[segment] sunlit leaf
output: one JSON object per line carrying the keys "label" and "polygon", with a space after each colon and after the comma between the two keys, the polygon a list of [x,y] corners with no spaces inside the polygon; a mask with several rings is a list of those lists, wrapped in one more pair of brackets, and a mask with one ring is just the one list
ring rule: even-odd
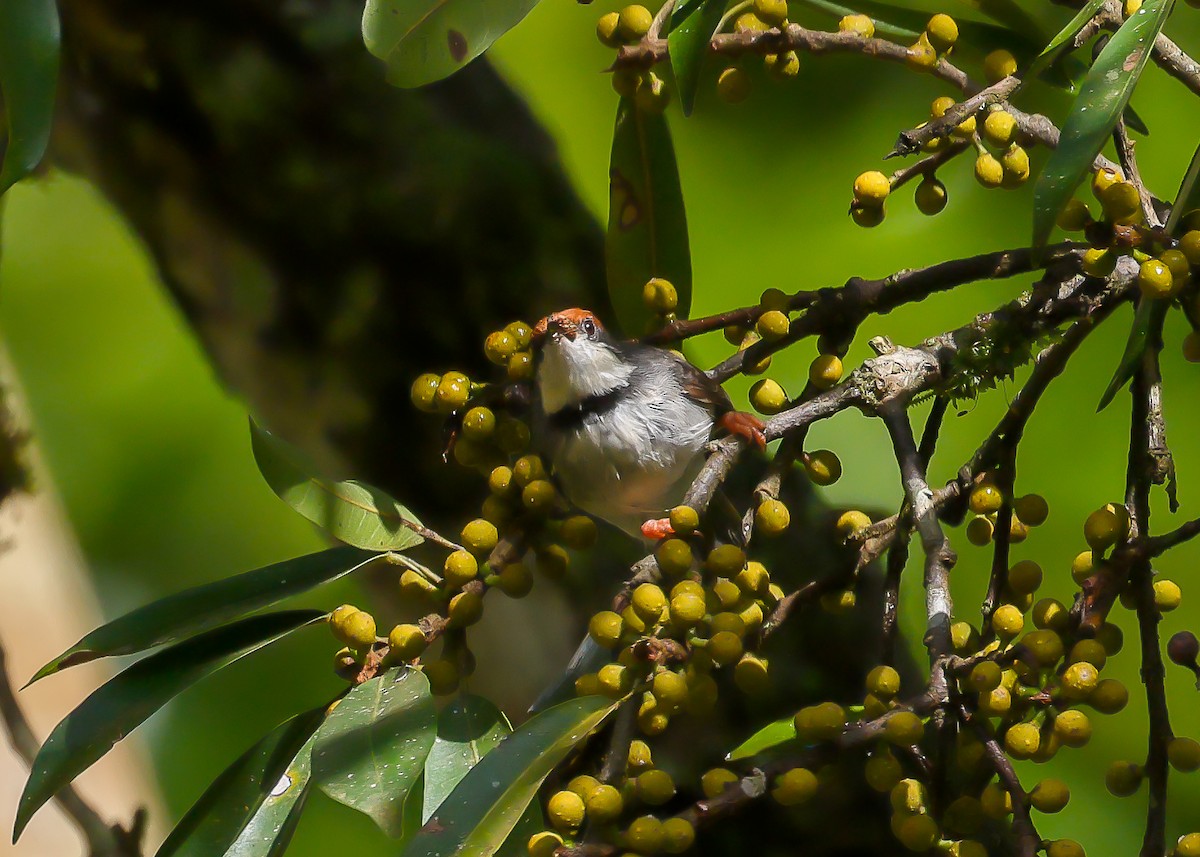
{"label": "sunlit leaf", "polygon": [[727,756],[727,760],[734,761],[754,756],[766,750],[797,739],[794,717],[789,717],[773,722],[760,729],[731,751]]}
{"label": "sunlit leaf", "polygon": [[1138,12],[1129,18],[1111,38],[1093,64],[1063,125],[1058,146],[1052,153],[1036,183],[1034,193],[1033,244],[1036,248],[1044,247],[1059,213],[1081,182],[1118,121],[1149,58],[1151,47],[1173,6],[1175,0],[1146,0]]}
{"label": "sunlit leaf", "polygon": [[0,175],[0,195],[4,194],[14,183],[33,171],[41,161],[49,142],[53,113],[59,60],[60,32],[58,13],[54,0],[3,0],[0,4],[0,103],[4,107],[7,135]]}
{"label": "sunlit leaf", "polygon": [[331,798],[370,816],[389,837],[402,838],[405,830],[405,797],[420,778],[436,735],[436,713],[427,679],[421,671],[404,666],[391,669],[349,691],[320,727],[313,751],[313,780]]}
{"label": "sunlit leaf", "polygon": [[629,336],[640,336],[653,318],[642,299],[643,288],[650,278],[661,277],[671,281],[678,293],[677,315],[683,319],[690,309],[692,272],[685,211],[671,136],[664,115],[636,110],[632,98],[620,99],[611,150],[609,216],[605,251],[609,294],[620,326]]}
{"label": "sunlit leaf", "polygon": [[425,763],[423,808],[421,822],[425,822],[464,776],[512,730],[508,721],[500,710],[488,700],[475,695],[464,695],[451,702],[437,715],[437,736]]}
{"label": "sunlit leaf", "polygon": [[1152,300],[1144,298],[1139,302],[1124,352],[1113,376],[1105,390],[1096,411],[1103,410],[1112,400],[1117,392],[1131,380],[1136,372],[1146,349],[1154,337],[1159,336],[1170,302],[1166,300]]}
{"label": "sunlit leaf", "polygon": [[726,0],[705,0],[694,6],[678,7],[674,13],[678,20],[674,22],[667,39],[670,63],[676,82],[682,110],[685,116],[690,115],[694,104],[699,75],[713,35],[726,7]]}
{"label": "sunlit leaf", "polygon": [[317,729],[325,717],[326,705],[292,718],[265,736],[218,776],[175,827],[156,853],[156,857],[211,857],[234,854],[244,857],[264,857],[271,854],[308,785],[311,747]]}
{"label": "sunlit leaf", "polygon": [[422,526],[413,513],[378,488],[354,481],[331,481],[313,475],[299,451],[251,421],[252,450],[259,470],[273,491],[293,509],[340,541],[367,551],[402,550],[421,544],[425,540],[416,530]]}
{"label": "sunlit leaf", "polygon": [[91,632],[39,670],[30,683],[66,668],[102,657],[134,653],[216,627],[236,617],[275,603],[360,568],[377,555],[350,547],[338,547],[274,564],[252,571],[179,592],[137,609]]}
{"label": "sunlit leaf", "polygon": [[363,38],[368,51],[386,62],[388,83],[401,87],[417,87],[449,76],[486,50],[493,42],[518,23],[536,6],[538,0],[366,0],[362,23]]}
{"label": "sunlit leaf", "polygon": [[37,754],[19,804],[14,831],[14,842],[35,812],[59,790],[103,756],[119,741],[185,688],[235,660],[296,629],[324,617],[320,611],[297,610],[250,617],[191,638],[141,660],[96,690],[55,727]]}
{"label": "sunlit leaf", "polygon": [[601,697],[590,696],[577,698],[548,709],[533,717],[490,752],[463,778],[405,850],[405,857],[449,857],[456,855],[487,857],[497,852],[522,817],[544,779],[558,763],[613,711],[617,703]]}
{"label": "sunlit leaf", "polygon": [[1200,207],[1200,145],[1198,145],[1186,171],[1165,226],[1168,233],[1173,233],[1178,227],[1183,216],[1188,213]]}

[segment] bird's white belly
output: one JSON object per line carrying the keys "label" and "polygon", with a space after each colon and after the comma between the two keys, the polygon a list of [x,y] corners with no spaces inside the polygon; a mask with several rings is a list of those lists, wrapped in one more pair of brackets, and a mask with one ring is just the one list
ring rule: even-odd
{"label": "bird's white belly", "polygon": [[[592,416],[566,434],[553,456],[552,465],[566,495],[576,506],[635,534],[644,520],[662,516],[674,505],[678,505],[704,462],[703,450],[711,432],[711,417],[705,408],[687,401],[682,413],[664,414],[661,407],[636,408],[624,403],[606,413]],[[646,418],[630,418],[634,414],[644,414]]]}

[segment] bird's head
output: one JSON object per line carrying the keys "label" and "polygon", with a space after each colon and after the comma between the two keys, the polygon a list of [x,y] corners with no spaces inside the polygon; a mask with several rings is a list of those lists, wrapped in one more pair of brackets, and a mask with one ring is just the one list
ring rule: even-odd
{"label": "bird's head", "polygon": [[574,308],[553,313],[538,321],[533,330],[533,345],[539,356],[537,379],[544,409],[550,414],[594,395],[602,395],[627,384],[634,367],[623,359],[614,341],[594,314],[589,310]]}

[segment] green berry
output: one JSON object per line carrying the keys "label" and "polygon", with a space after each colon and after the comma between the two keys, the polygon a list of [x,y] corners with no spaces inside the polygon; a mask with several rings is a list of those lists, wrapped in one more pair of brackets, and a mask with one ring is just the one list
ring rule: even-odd
{"label": "green berry", "polygon": [[776,380],[763,378],[751,385],[749,393],[750,402],[756,411],[765,415],[774,415],[784,410],[788,404],[788,397],[782,386]]}
{"label": "green berry", "polygon": [[477,556],[486,556],[495,548],[499,538],[498,532],[494,524],[484,519],[475,519],[464,526],[460,535],[461,543],[470,551]]}
{"label": "green berry", "polygon": [[1092,727],[1089,719],[1085,713],[1077,709],[1067,709],[1059,713],[1055,718],[1053,724],[1053,730],[1055,735],[1062,744],[1069,747],[1082,747],[1090,740],[1092,733]]}
{"label": "green berry", "polygon": [[965,533],[968,540],[971,544],[982,547],[990,543],[994,534],[994,526],[991,520],[983,516],[977,516],[968,523]]}
{"label": "green berry", "polygon": [[939,837],[939,831],[936,821],[928,815],[916,814],[902,819],[893,829],[896,838],[907,849],[914,852],[926,852],[936,843]]}
{"label": "green berry", "polygon": [[624,627],[621,618],[617,613],[610,611],[602,611],[593,615],[589,623],[588,635],[599,645],[603,648],[609,649],[614,648],[618,643]]}
{"label": "green berry", "polygon": [[693,533],[699,526],[699,516],[696,510],[690,506],[682,505],[674,508],[670,511],[670,524],[675,533],[680,536],[687,536]]}
{"label": "green berry", "polygon": [[667,772],[660,769],[652,769],[642,773],[635,779],[635,792],[639,800],[650,806],[658,806],[664,804],[673,798],[676,792],[676,787],[673,779]]}
{"label": "green berry", "polygon": [[648,624],[654,624],[659,620],[667,604],[667,599],[661,588],[655,584],[643,583],[634,590],[631,603],[633,608],[640,618]]}
{"label": "green berry", "polygon": [[694,826],[684,818],[673,817],[663,821],[661,826],[662,834],[661,850],[668,854],[680,854],[691,848],[695,840],[695,831]]}
{"label": "green berry", "polygon": [[1066,783],[1059,779],[1049,778],[1037,783],[1029,793],[1029,801],[1033,808],[1044,813],[1055,813],[1060,811],[1069,803],[1070,792]]}
{"label": "green berry", "polygon": [[727,103],[734,104],[744,101],[749,94],[750,82],[748,75],[738,67],[732,66],[722,70],[718,77],[716,86],[718,97]]}
{"label": "green berry", "polygon": [[1169,741],[1167,747],[1168,759],[1172,767],[1183,773],[1193,772],[1200,768],[1200,743],[1194,739],[1185,737],[1176,737]]}
{"label": "green berry", "polygon": [[1088,698],[1098,685],[1099,679],[1099,670],[1093,665],[1085,662],[1073,663],[1065,669],[1060,679],[1062,694],[1066,699],[1080,700]]}
{"label": "green berry", "polygon": [[1027,649],[1041,667],[1050,667],[1057,663],[1062,657],[1064,650],[1063,642],[1058,633],[1049,629],[1039,629],[1028,633],[1022,638],[1021,642]]}
{"label": "green berry", "polygon": [[717,546],[710,551],[706,561],[706,566],[710,572],[721,577],[732,578],[738,574],[746,565],[746,555],[737,545],[726,544]]}
{"label": "green berry", "polygon": [[440,659],[423,664],[423,671],[429,683],[431,693],[436,696],[444,696],[454,693],[457,689],[461,678],[459,668],[454,662],[444,659]]}
{"label": "green berry", "polygon": [[457,628],[464,628],[474,624],[482,618],[483,610],[482,594],[474,591],[465,591],[459,593],[451,598],[447,612],[447,617],[450,627]]}
{"label": "green berry", "polygon": [[1046,846],[1046,857],[1086,857],[1084,849],[1078,842],[1068,839],[1051,840]]}
{"label": "green berry", "polygon": [[1081,231],[1093,220],[1085,202],[1077,199],[1070,199],[1056,218],[1056,222],[1059,228],[1067,232]]}
{"label": "green berry", "polygon": [[881,665],[874,668],[868,673],[865,684],[868,692],[881,699],[891,699],[900,691],[900,675],[894,668],[888,665]]}
{"label": "green berry", "polygon": [[522,490],[521,498],[523,508],[537,516],[544,516],[552,509],[557,498],[557,493],[553,484],[549,480],[539,479],[527,484]]}
{"label": "green berry", "polygon": [[674,312],[678,304],[678,295],[675,286],[668,280],[656,277],[649,280],[643,288],[642,296],[644,305],[651,311],[663,315]]}
{"label": "green berry", "polygon": [[893,744],[903,747],[907,747],[917,744],[922,738],[924,734],[924,724],[918,716],[910,711],[897,711],[887,721],[884,728],[884,737]]}
{"label": "green berry", "polygon": [[788,5],[786,0],[754,0],[753,5],[754,12],[760,20],[772,27],[778,27],[786,22],[788,14]]}
{"label": "green berry", "polygon": [[495,582],[496,586],[507,595],[514,598],[521,598],[529,594],[533,585],[533,577],[526,565],[522,562],[513,562],[505,565],[500,571]]}
{"label": "green berry", "polygon": [[434,399],[436,410],[441,413],[448,414],[458,410],[465,406],[470,396],[470,380],[462,372],[449,372],[441,377]]}
{"label": "green berry", "polygon": [[612,785],[604,784],[598,784],[583,796],[586,815],[592,822],[604,824],[613,821],[620,816],[624,807],[623,799],[620,791]]}
{"label": "green berry", "polygon": [[728,788],[740,780],[739,776],[730,770],[723,768],[715,768],[707,771],[701,776],[701,788],[705,797],[711,799],[719,796]]}
{"label": "green berry", "polygon": [[693,557],[690,545],[681,539],[674,538],[664,540],[655,548],[655,559],[664,576],[672,578],[681,576],[691,568]]}
{"label": "green berry", "polygon": [[743,642],[739,636],[729,631],[722,631],[715,634],[710,638],[707,651],[713,662],[719,665],[723,665],[735,662],[740,658],[743,652]]}
{"label": "green berry", "polygon": [[1006,751],[1015,759],[1029,759],[1038,751],[1041,741],[1041,737],[1037,726],[1031,723],[1016,723],[1005,732],[1004,741]]}
{"label": "green berry", "polygon": [[653,855],[662,850],[665,837],[662,822],[652,816],[644,816],[634,820],[626,831],[624,838],[626,846],[637,853],[643,855]]}
{"label": "green berry", "polygon": [[564,843],[562,837],[555,833],[548,831],[541,831],[530,837],[526,846],[529,857],[553,857],[554,852]]}
{"label": "green berry", "polygon": [[988,54],[984,60],[984,77],[990,83],[995,83],[1006,77],[1015,74],[1017,69],[1017,62],[1012,53],[1004,49],[997,49]]}
{"label": "green berry", "polygon": [[882,793],[891,791],[902,777],[902,769],[899,762],[891,752],[886,750],[872,752],[865,765],[864,772],[866,781],[873,790]]}
{"label": "green berry", "polygon": [[1108,791],[1116,797],[1128,797],[1135,793],[1140,786],[1144,773],[1141,765],[1130,761],[1113,761],[1106,771],[1105,782]]}
{"label": "green berry", "polygon": [[947,189],[941,181],[932,176],[927,176],[917,185],[914,195],[914,201],[919,211],[924,215],[931,216],[938,214],[945,208],[948,198]]}
{"label": "green berry", "polygon": [[1128,702],[1129,696],[1128,689],[1117,679],[1102,679],[1087,697],[1088,704],[1103,714],[1114,714],[1124,709]]}
{"label": "green berry", "polygon": [[597,537],[597,528],[595,522],[586,515],[576,515],[564,519],[559,528],[559,537],[566,546],[574,550],[585,550],[590,548],[595,544]]}
{"label": "green berry", "polygon": [[1026,594],[1034,592],[1040,587],[1043,579],[1043,571],[1037,563],[1031,560],[1022,560],[1011,567],[1008,572],[1007,579],[1008,586],[1015,592],[1021,594]]}
{"label": "green berry", "polygon": [[1003,638],[1012,639],[1020,633],[1024,626],[1024,618],[1021,611],[1016,606],[1009,604],[1000,607],[993,613],[991,623],[994,631]]}
{"label": "green berry", "polygon": [[770,537],[781,535],[790,526],[790,513],[787,506],[781,501],[769,498],[762,501],[757,508],[754,522],[756,531],[765,536]]}

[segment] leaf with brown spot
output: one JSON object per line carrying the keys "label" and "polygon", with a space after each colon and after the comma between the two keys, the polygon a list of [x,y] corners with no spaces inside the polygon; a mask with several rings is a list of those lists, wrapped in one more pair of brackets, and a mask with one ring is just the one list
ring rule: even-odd
{"label": "leaf with brown spot", "polygon": [[618,108],[611,151],[609,220],[605,247],[608,288],[619,326],[628,336],[640,336],[654,317],[642,301],[642,290],[648,280],[655,277],[667,279],[675,286],[678,296],[677,317],[687,318],[691,303],[692,275],[686,216],[670,132],[664,115],[637,111],[631,98],[622,98]]}
{"label": "leaf with brown spot", "polygon": [[536,4],[536,0],[397,0],[366,0],[362,22],[363,39],[368,51],[386,63],[388,83],[405,88],[414,88],[445,78],[484,52],[497,39],[523,19]]}

